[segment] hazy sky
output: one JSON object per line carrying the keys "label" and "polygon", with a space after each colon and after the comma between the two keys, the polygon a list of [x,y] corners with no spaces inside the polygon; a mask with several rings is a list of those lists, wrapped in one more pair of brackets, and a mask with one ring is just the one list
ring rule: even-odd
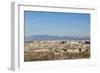
{"label": "hazy sky", "polygon": [[90,35],[90,14],[76,13],[63,13],[59,12],[61,13],[55,12],[44,12],[28,11],[24,11],[24,15],[25,29],[25,36],[40,35],[48,35],[63,36],[73,36],[77,37],[75,36],[80,37],[89,37]]}

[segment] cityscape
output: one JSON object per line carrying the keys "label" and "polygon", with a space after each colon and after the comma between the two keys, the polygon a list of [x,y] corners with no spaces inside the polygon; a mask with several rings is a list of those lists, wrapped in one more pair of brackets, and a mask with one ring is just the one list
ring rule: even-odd
{"label": "cityscape", "polygon": [[86,58],[90,58],[90,42],[89,40],[83,41],[85,40],[78,40],[80,41],[76,40],[78,41],[74,40],[73,41],[63,40],[50,40],[48,41],[43,40],[39,41],[25,41],[25,52],[24,50],[25,56],[25,61],[33,61],[48,60],[55,60],[70,59],[79,59]]}
{"label": "cityscape", "polygon": [[24,11],[24,20],[25,24],[24,39],[24,61],[26,62],[35,61],[39,61],[56,60],[67,60],[72,59],[70,60],[79,59],[90,59],[91,55],[90,53],[91,49],[90,47],[91,43],[90,36],[90,14],[76,13],[68,13],[54,12],[30,11]]}

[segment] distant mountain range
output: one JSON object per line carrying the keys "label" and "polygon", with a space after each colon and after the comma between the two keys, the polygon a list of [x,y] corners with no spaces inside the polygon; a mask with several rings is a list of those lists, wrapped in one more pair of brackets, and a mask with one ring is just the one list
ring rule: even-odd
{"label": "distant mountain range", "polygon": [[25,37],[25,40],[90,40],[90,37],[78,37],[66,36],[57,36],[45,35],[33,35],[35,36]]}

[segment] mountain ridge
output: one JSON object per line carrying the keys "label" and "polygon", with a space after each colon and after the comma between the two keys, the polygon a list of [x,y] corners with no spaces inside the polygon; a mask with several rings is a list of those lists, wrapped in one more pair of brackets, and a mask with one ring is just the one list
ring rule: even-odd
{"label": "mountain ridge", "polygon": [[47,35],[32,35],[34,36],[26,37],[25,36],[25,40],[90,40],[90,37],[80,37],[68,36],[59,36]]}

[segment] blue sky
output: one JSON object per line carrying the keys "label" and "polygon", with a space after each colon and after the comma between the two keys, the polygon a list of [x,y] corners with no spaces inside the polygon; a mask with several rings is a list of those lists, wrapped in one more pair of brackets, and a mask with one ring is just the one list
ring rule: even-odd
{"label": "blue sky", "polygon": [[53,12],[44,12],[28,11],[24,11],[24,16],[25,32],[25,36],[29,36],[40,35],[47,35],[62,36],[68,36],[83,37],[89,37],[90,35],[90,14],[76,13],[69,13]]}

